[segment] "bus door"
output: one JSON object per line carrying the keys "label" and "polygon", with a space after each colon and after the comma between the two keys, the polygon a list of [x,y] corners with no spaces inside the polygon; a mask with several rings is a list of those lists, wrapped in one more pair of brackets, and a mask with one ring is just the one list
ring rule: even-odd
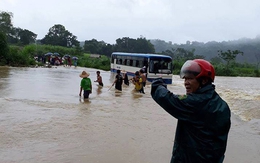
{"label": "bus door", "polygon": [[148,58],[144,58],[143,68],[144,68],[146,74],[147,76],[147,74],[149,71],[148,72],[149,68],[149,64],[148,64],[150,59]]}
{"label": "bus door", "polygon": [[112,55],[111,60],[111,72],[115,72],[116,66],[116,59],[115,55]]}

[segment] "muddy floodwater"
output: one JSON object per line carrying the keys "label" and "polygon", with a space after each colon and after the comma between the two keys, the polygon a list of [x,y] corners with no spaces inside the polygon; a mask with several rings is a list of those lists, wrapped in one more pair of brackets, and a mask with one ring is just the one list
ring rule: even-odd
{"label": "muddy floodwater", "polygon": [[[170,162],[172,148],[176,125],[177,121],[156,104],[150,96],[150,84],[145,87],[145,94],[140,94],[133,91],[134,85],[124,86],[122,93],[115,92],[114,88],[109,89],[115,77],[108,71],[100,71],[104,84],[103,88],[98,87],[94,80],[96,80],[96,69],[65,67],[41,68],[18,68],[0,67],[0,163],[166,163]],[[260,78],[230,77],[216,77],[215,83],[217,92],[227,101],[232,111],[232,122],[225,159],[224,163],[259,163],[260,157]],[[93,90],[89,100],[79,99],[79,85],[81,79],[78,75],[84,70],[89,71],[93,86]],[[177,76],[173,76],[173,84],[167,87],[172,91],[179,94],[185,93],[182,79]]]}

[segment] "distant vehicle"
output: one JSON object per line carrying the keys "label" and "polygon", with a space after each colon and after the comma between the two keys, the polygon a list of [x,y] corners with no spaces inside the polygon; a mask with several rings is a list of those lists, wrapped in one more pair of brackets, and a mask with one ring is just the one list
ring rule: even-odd
{"label": "distant vehicle", "polygon": [[134,53],[114,52],[111,55],[111,72],[117,73],[116,72],[116,70],[120,69],[121,70],[125,70],[129,76],[134,76],[134,73],[139,70],[143,68],[145,71],[147,78],[148,81],[151,82],[155,79],[159,77],[162,77],[165,83],[168,84],[172,84],[172,58],[169,56],[157,54],[152,54]]}

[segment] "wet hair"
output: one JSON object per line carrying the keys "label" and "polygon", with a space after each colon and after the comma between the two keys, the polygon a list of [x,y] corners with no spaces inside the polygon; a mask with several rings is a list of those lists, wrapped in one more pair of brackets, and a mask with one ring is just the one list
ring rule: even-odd
{"label": "wet hair", "polygon": [[121,71],[119,70],[117,70],[117,72],[119,75]]}
{"label": "wet hair", "polygon": [[100,71],[96,71],[96,73],[100,73]]}

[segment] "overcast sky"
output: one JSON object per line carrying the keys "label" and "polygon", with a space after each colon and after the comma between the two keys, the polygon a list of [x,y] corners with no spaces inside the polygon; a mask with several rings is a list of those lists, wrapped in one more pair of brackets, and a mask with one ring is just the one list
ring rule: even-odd
{"label": "overcast sky", "polygon": [[32,31],[38,35],[37,39],[42,39],[55,24],[61,24],[80,41],[95,39],[99,41],[103,40],[107,43],[114,44],[117,38],[128,37],[136,39],[141,36],[147,39],[158,39],[168,41],[179,44],[188,41],[197,41],[201,42],[216,41],[220,42],[223,41],[236,40],[242,38],[254,38],[260,34],[260,0],[72,0],[0,0],[0,11],[13,12],[13,26]]}

